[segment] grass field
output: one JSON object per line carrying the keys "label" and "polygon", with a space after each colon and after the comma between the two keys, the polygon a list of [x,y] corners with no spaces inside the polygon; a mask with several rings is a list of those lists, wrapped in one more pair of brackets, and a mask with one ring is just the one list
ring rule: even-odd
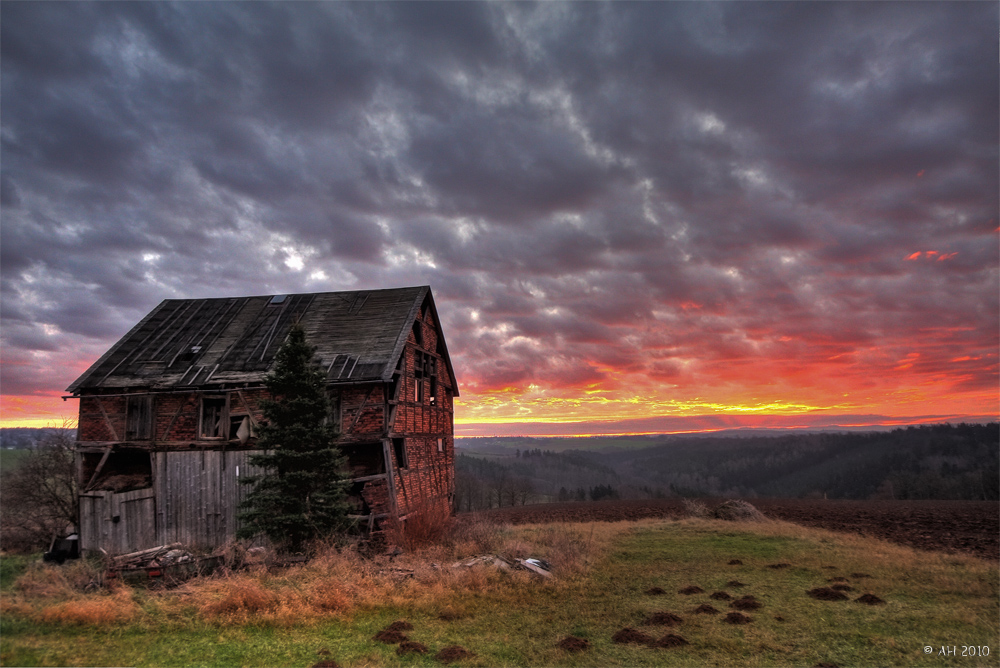
{"label": "grass field", "polygon": [[[87,595],[74,588],[89,577],[84,564],[60,569],[5,558],[0,571],[0,663],[5,666],[51,665],[222,666],[307,666],[330,659],[342,666],[440,665],[433,653],[455,644],[475,653],[457,666],[813,666],[818,664],[900,666],[997,666],[999,584],[996,563],[959,556],[920,552],[887,543],[774,522],[741,524],[702,520],[635,522],[495,528],[492,535],[467,538],[396,559],[371,562],[337,553],[279,574],[239,574],[195,582],[164,592],[125,588]],[[452,569],[449,561],[485,551],[550,559],[557,575],[550,582],[489,568]],[[413,625],[405,635],[429,648],[428,654],[396,655],[397,646],[373,641],[372,636],[397,619]],[[656,638],[672,632],[689,643],[670,649],[612,642],[612,636],[626,626]],[[744,612],[753,620],[740,626],[724,622],[729,602],[709,597],[717,591],[754,596],[762,607]],[[848,600],[826,601],[808,597],[805,591],[829,586],[832,578],[846,578]],[[656,612],[672,612],[683,620],[674,627],[643,625]],[[587,640],[590,648],[573,654],[557,646],[569,634]],[[885,600],[884,605],[865,605],[854,600],[866,592]],[[988,649],[989,656],[961,656],[968,646]],[[692,614],[700,605],[713,605],[721,614]],[[705,590],[691,596],[678,593],[691,585]],[[665,591],[661,596],[647,593],[655,586]]]}

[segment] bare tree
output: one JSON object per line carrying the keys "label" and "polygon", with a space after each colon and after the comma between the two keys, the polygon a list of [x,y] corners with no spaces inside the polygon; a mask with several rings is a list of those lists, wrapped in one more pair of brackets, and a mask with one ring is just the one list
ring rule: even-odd
{"label": "bare tree", "polygon": [[0,477],[0,536],[5,550],[26,551],[47,547],[53,536],[76,524],[79,512],[74,455],[75,429],[51,429],[39,439],[26,457],[9,470],[5,470]]}

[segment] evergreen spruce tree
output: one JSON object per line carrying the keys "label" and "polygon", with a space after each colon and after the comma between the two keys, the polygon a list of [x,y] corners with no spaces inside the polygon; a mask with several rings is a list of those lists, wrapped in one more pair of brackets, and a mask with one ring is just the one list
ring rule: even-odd
{"label": "evergreen spruce tree", "polygon": [[254,486],[241,506],[239,538],[249,538],[263,533],[281,550],[299,552],[312,540],[329,536],[347,527],[349,505],[346,498],[346,459],[334,442],[337,434],[330,420],[330,402],[326,389],[325,376],[313,360],[314,348],[307,344],[302,326],[295,325],[276,355],[274,368],[264,381],[272,399],[262,403],[264,423],[258,430],[258,446],[269,453],[250,456],[250,464],[264,469],[262,474],[243,480]]}

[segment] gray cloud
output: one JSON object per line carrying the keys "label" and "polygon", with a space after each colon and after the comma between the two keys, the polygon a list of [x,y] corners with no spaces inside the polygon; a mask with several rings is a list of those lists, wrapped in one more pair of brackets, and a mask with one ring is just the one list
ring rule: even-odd
{"label": "gray cloud", "polygon": [[916,387],[953,372],[955,392],[981,392],[997,380],[998,70],[996,59],[997,8],[989,3],[139,3],[6,2],[0,7],[2,275],[4,394],[60,391],[79,369],[39,370],[52,356],[97,355],[162,298],[350,289],[429,282],[436,291],[463,384],[482,392],[493,387],[620,388],[623,378],[724,388],[754,379],[722,368],[773,359],[773,368],[830,364],[856,382],[875,368],[888,375],[910,351],[922,352],[907,376]]}

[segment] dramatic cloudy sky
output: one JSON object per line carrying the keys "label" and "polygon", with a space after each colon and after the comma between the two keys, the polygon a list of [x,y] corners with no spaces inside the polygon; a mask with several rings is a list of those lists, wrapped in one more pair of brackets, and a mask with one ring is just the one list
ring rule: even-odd
{"label": "dramatic cloudy sky", "polygon": [[164,298],[307,292],[428,284],[433,287],[461,386],[460,433],[593,431],[745,424],[793,424],[998,415],[998,5],[990,2],[476,3],[73,3],[4,1],[0,7],[2,31],[2,419],[4,425],[48,423],[76,410],[76,401],[60,401],[64,388],[133,324]]}

